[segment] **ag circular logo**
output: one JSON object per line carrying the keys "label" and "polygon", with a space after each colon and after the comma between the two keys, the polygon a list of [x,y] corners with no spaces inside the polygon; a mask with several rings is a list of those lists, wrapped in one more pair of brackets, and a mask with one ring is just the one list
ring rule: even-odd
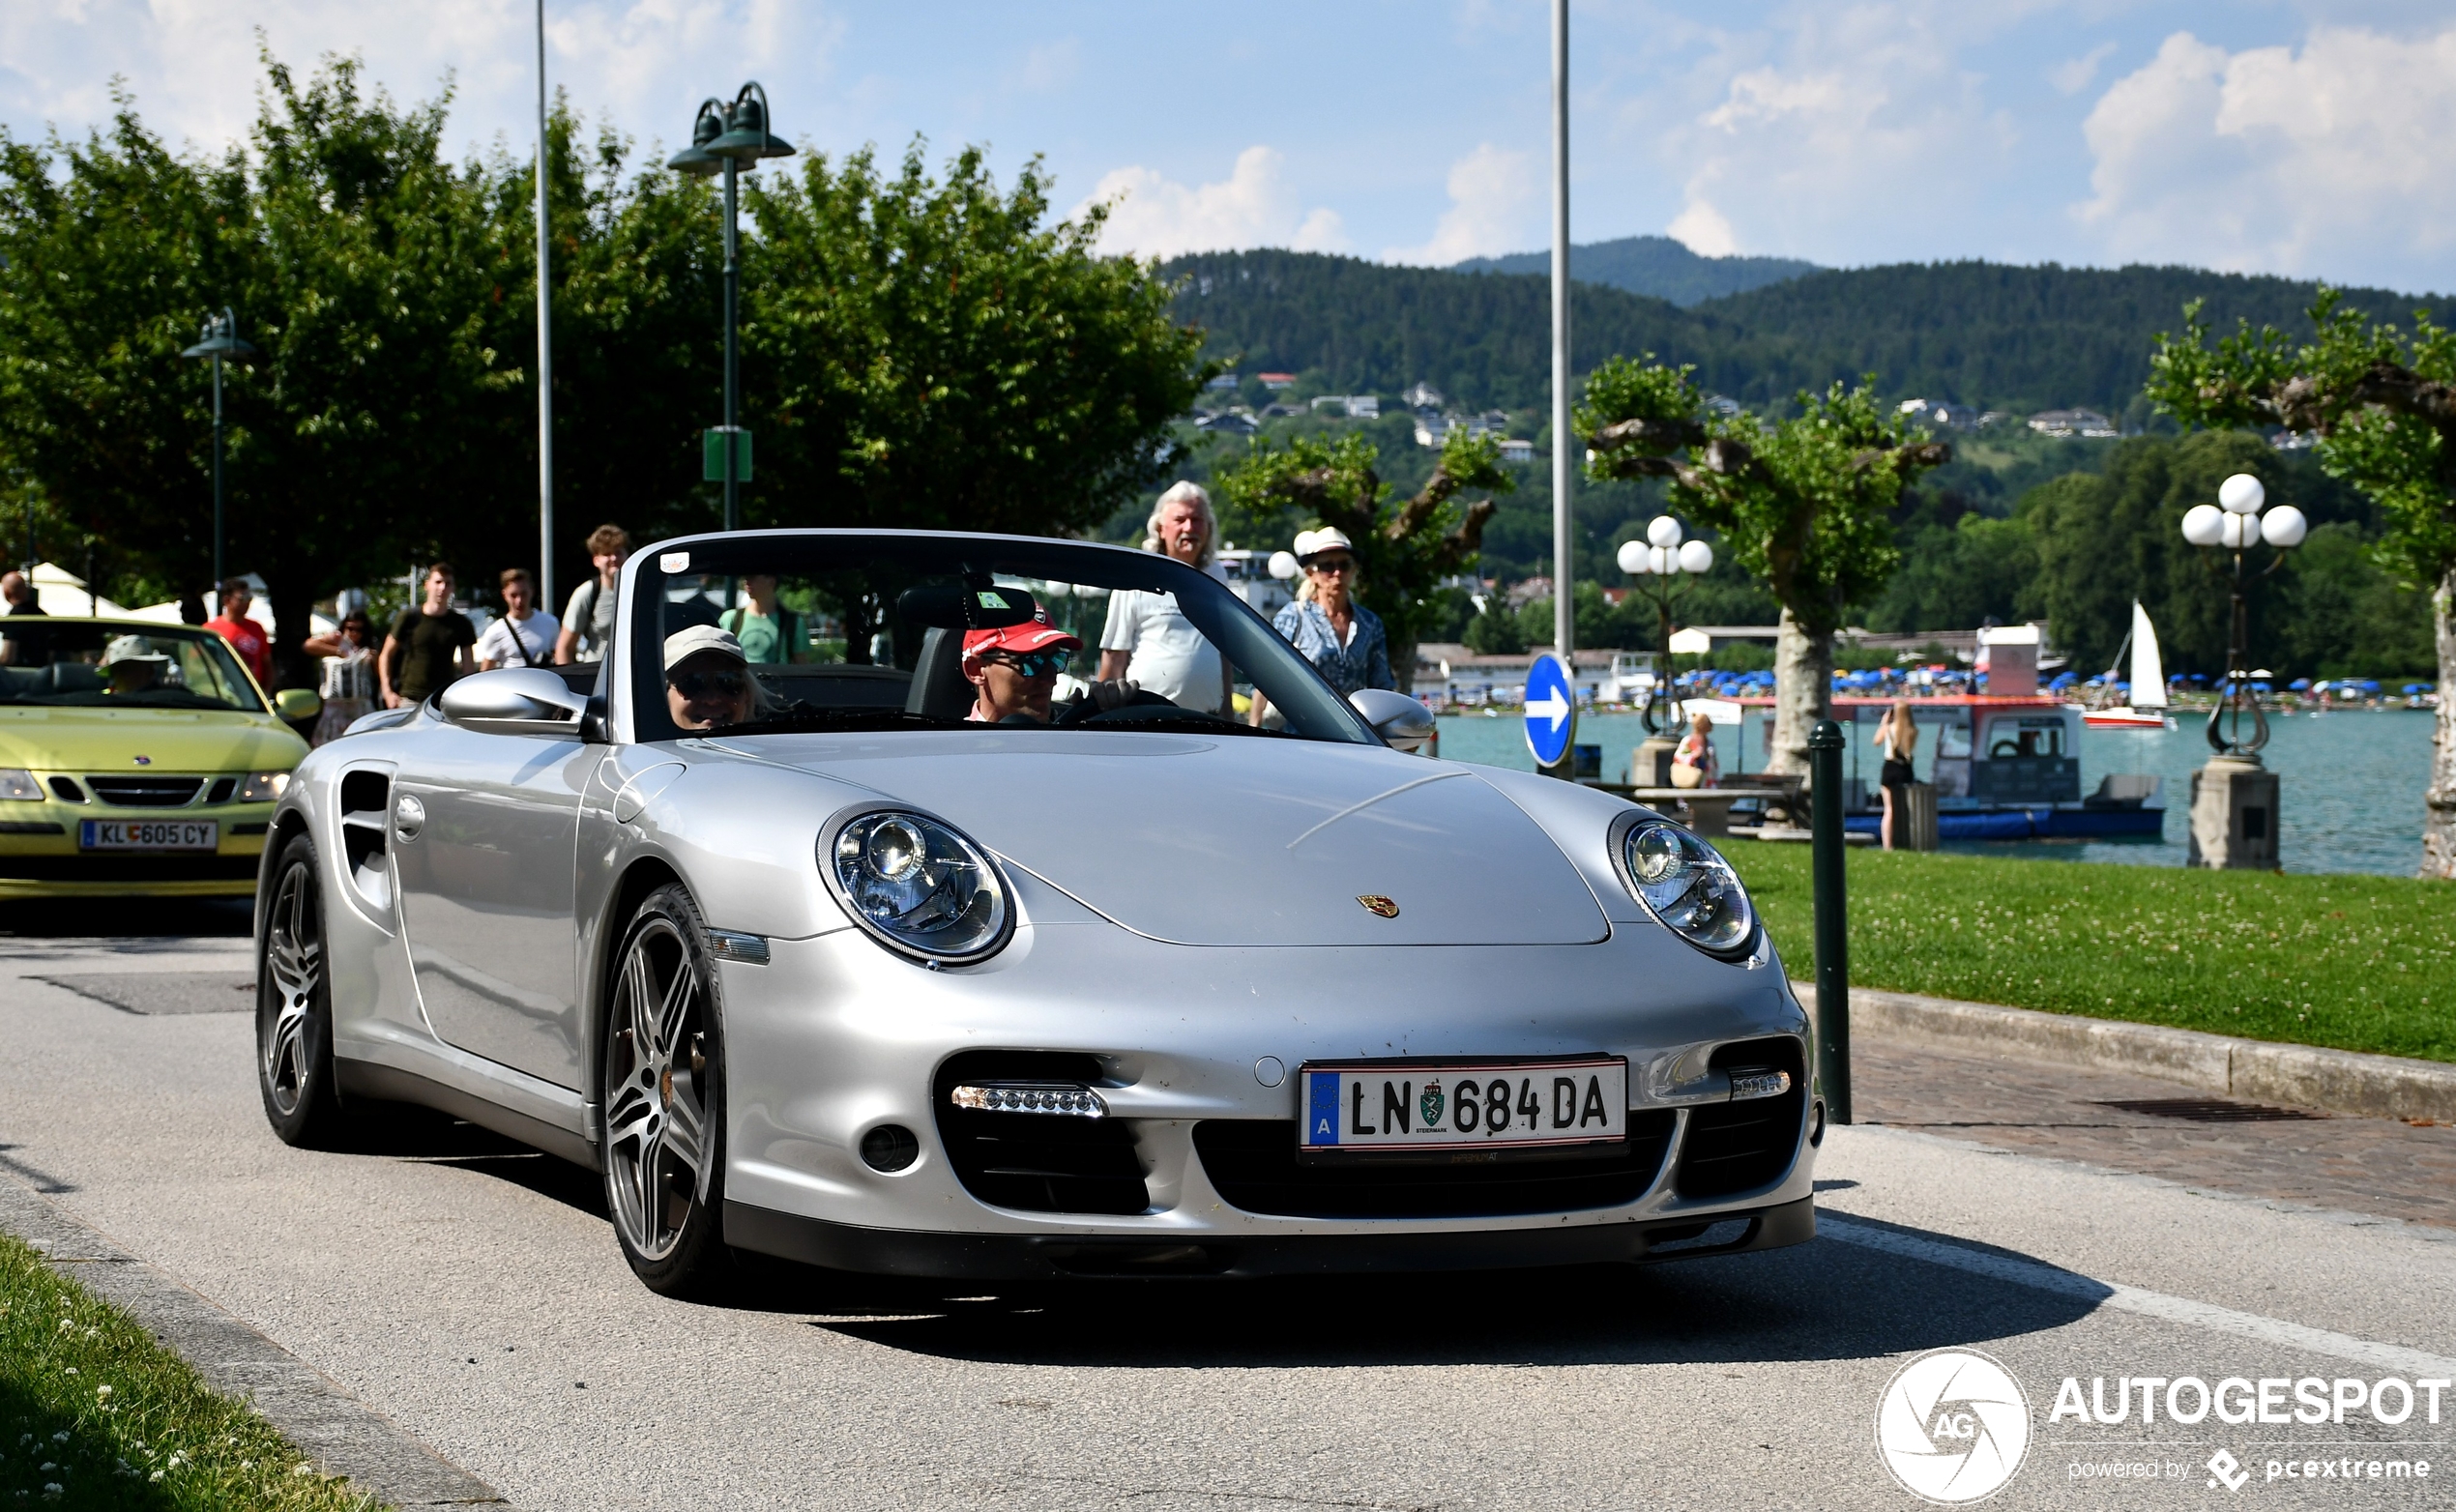
{"label": "ag circular logo", "polygon": [[1931,1503],[1956,1504],[1980,1500],[2004,1486],[2023,1464],[2032,1435],[2029,1403],[2017,1382],[2000,1362],[1974,1350],[1937,1350],[1912,1361],[1895,1374],[1882,1395],[1875,1421],[1879,1455],[1900,1486]]}

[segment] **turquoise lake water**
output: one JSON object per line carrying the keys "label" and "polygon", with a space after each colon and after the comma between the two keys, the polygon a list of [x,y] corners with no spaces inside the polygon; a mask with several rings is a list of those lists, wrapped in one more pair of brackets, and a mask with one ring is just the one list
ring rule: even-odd
{"label": "turquoise lake water", "polygon": [[[2262,760],[2281,776],[2280,857],[2287,872],[2413,875],[2420,863],[2421,798],[2428,779],[2434,715],[2400,710],[2275,716]],[[2160,732],[2084,731],[2081,743],[2082,790],[2091,791],[2107,772],[2145,772],[2162,775],[2168,814],[2160,839],[2098,841],[1946,842],[1945,850],[1977,854],[2180,867],[2187,857],[2190,772],[2209,758],[2202,715],[2178,712],[2179,729]],[[1440,718],[1442,757],[1525,771],[1535,769],[1515,713]],[[1605,780],[1626,782],[1631,751],[1646,733],[1636,714],[1587,714],[1579,720],[1577,741],[1602,745]],[[1717,727],[1717,748],[1724,771],[1740,770],[1737,728]],[[1873,782],[1873,750],[1862,753],[1860,774]],[[1746,769],[1765,765],[1761,751],[1750,751]]]}

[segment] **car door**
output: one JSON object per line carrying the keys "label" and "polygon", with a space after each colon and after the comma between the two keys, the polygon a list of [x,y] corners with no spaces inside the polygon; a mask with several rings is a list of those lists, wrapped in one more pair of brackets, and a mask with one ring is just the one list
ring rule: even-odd
{"label": "car door", "polygon": [[582,794],[607,748],[568,738],[484,733],[441,723],[426,732],[422,758],[395,780],[394,818],[404,933],[428,1023],[446,1043],[560,1086],[577,1090],[583,1078],[573,920],[574,857]]}

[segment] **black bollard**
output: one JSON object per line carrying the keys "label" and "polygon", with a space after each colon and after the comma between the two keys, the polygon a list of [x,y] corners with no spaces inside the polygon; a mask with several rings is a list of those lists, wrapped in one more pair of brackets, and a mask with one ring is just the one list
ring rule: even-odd
{"label": "black bollard", "polygon": [[1819,721],[1808,739],[1811,785],[1812,871],[1818,1059],[1817,1072],[1830,1122],[1852,1123],[1846,901],[1846,850],[1842,767],[1846,740],[1835,721]]}

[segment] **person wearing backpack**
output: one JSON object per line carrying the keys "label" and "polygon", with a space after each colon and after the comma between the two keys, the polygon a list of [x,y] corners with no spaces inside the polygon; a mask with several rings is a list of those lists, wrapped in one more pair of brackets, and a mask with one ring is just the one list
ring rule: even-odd
{"label": "person wearing backpack", "polygon": [[596,569],[595,575],[575,589],[568,601],[552,656],[556,664],[601,660],[610,645],[617,621],[620,574],[631,545],[627,533],[621,527],[605,523],[591,534],[587,542]]}
{"label": "person wearing backpack", "polygon": [[500,590],[507,613],[490,623],[475,647],[482,671],[513,665],[541,666],[550,665],[560,627],[554,616],[535,607],[536,588],[528,569],[514,567],[501,573]]}
{"label": "person wearing backpack", "polygon": [[738,637],[746,661],[750,665],[790,663],[803,660],[808,653],[804,616],[777,604],[778,580],[774,574],[752,573],[744,578],[744,592],[748,603],[725,611],[718,618],[719,627]]}

